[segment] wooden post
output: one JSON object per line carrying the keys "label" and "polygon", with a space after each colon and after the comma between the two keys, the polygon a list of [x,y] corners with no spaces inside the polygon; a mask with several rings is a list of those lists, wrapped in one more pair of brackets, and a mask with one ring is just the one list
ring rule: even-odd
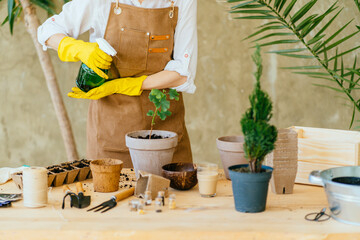
{"label": "wooden post", "polygon": [[24,15],[25,25],[29,34],[30,34],[36,49],[37,54],[45,77],[47,85],[55,110],[56,115],[59,123],[67,155],[68,161],[73,161],[78,158],[75,141],[73,135],[71,126],[61,94],[59,88],[56,78],[55,72],[48,52],[44,51],[41,46],[37,39],[37,30],[40,25],[39,19],[36,14],[36,10],[29,0],[19,0],[23,8]]}

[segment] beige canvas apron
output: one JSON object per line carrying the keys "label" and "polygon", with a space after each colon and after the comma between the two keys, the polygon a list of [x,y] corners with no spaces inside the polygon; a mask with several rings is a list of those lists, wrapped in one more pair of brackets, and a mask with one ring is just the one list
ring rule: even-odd
{"label": "beige canvas apron", "polygon": [[[178,17],[178,7],[155,9],[147,9],[124,4],[112,3],[106,31],[104,37],[116,50],[118,54],[113,60],[111,71],[111,77],[135,77],[154,74],[163,70],[172,57],[174,42],[174,35]],[[87,159],[114,158],[124,161],[124,167],[133,167],[128,149],[125,144],[125,134],[132,131],[150,129],[151,117],[146,116],[147,111],[154,110],[154,105],[148,99],[149,91],[143,91],[142,95],[137,97],[116,94],[97,100],[91,100],[88,117],[87,132]],[[185,114],[183,99],[180,92],[180,101],[171,101],[170,110],[173,114],[164,121],[157,119],[154,129],[173,131],[179,135],[179,141],[174,156],[173,162],[192,162],[192,157],[189,139],[184,120]],[[115,14],[114,8],[119,14]]]}

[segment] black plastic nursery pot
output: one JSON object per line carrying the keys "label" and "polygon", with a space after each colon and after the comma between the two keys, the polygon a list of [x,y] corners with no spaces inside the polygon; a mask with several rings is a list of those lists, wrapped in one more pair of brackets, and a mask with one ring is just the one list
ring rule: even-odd
{"label": "black plastic nursery pot", "polygon": [[266,166],[262,166],[263,172],[259,173],[255,173],[239,172],[233,170],[235,169],[248,167],[248,164],[242,164],[240,165],[234,165],[229,167],[229,174],[232,182],[232,186],[235,205],[235,209],[240,212],[252,213],[265,211],[266,204],[269,182],[272,174],[273,168]]}

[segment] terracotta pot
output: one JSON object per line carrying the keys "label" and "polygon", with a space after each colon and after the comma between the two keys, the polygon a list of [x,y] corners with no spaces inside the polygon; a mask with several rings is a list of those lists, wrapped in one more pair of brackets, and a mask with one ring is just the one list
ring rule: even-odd
{"label": "terracotta pot", "polygon": [[231,166],[235,165],[244,164],[248,164],[248,162],[246,158],[245,157],[243,147],[244,141],[244,137],[242,136],[223,136],[225,137],[220,137],[216,140],[218,149],[220,154],[220,156],[224,170],[226,178],[230,180],[228,168]]}
{"label": "terracotta pot", "polygon": [[266,156],[266,165],[273,167],[273,172],[272,177],[270,182],[272,191],[277,194],[290,194],[293,192],[294,184],[297,172],[298,152],[298,143],[297,132],[291,129],[278,129],[278,136],[277,140],[275,144],[275,150],[271,153]]}
{"label": "terracotta pot", "polygon": [[119,188],[120,175],[123,164],[124,163],[120,160],[114,159],[98,159],[100,160],[95,160],[91,161],[90,166],[92,172],[93,178],[94,191],[97,192],[113,192],[118,190]]}
{"label": "terracotta pot", "polygon": [[142,131],[137,131],[126,134],[126,145],[129,149],[132,161],[135,171],[136,177],[138,177],[138,171],[140,170],[161,176],[163,166],[172,162],[174,152],[178,142],[178,137],[176,133],[168,131],[153,130],[152,134],[154,134],[164,137],[161,139],[142,139],[138,138],[139,136],[144,137],[148,136],[151,130],[140,130]]}

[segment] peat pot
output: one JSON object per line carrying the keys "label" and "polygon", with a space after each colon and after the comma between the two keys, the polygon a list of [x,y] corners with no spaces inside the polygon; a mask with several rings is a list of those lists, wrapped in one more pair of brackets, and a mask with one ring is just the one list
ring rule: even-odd
{"label": "peat pot", "polygon": [[248,167],[248,164],[243,164],[241,165],[235,165],[229,167],[229,173],[232,183],[232,187],[235,205],[235,209],[240,212],[252,213],[265,211],[268,189],[269,182],[272,174],[273,168],[266,166],[262,166],[263,172],[259,173],[255,173],[241,172],[234,171],[235,169]]}
{"label": "peat pot", "polygon": [[93,181],[94,191],[97,192],[114,192],[118,190],[119,188],[120,174],[122,169],[123,163],[121,160],[113,159],[98,159],[100,160],[95,160],[91,161],[90,166],[92,173],[93,177]]}
{"label": "peat pot", "polygon": [[243,164],[247,164],[249,162],[245,159],[243,147],[244,141],[244,137],[242,136],[223,136],[225,137],[220,137],[216,140],[218,149],[220,154],[220,156],[224,170],[226,178],[230,180],[228,168],[233,165]]}
{"label": "peat pot", "polygon": [[278,129],[278,134],[277,139],[275,143],[275,149],[270,153],[266,156],[266,165],[272,167],[273,169],[272,177],[270,181],[270,185],[273,192],[277,194],[289,194],[293,193],[293,190],[297,172],[298,162],[298,143],[297,132],[291,129]]}
{"label": "peat pot", "polygon": [[142,131],[137,131],[126,134],[126,145],[129,149],[131,158],[135,171],[136,177],[138,177],[138,171],[140,170],[161,176],[162,174],[162,166],[163,166],[172,162],[174,152],[178,142],[178,136],[176,133],[168,131],[154,130],[151,133],[163,137],[160,139],[149,139],[145,137],[149,135],[150,130],[140,130]]}
{"label": "peat pot", "polygon": [[340,167],[332,168],[321,171],[317,170],[310,173],[309,179],[310,183],[322,185],[324,187],[332,217],[336,220],[345,223],[352,224],[360,226],[360,166],[349,166],[347,167]]}

